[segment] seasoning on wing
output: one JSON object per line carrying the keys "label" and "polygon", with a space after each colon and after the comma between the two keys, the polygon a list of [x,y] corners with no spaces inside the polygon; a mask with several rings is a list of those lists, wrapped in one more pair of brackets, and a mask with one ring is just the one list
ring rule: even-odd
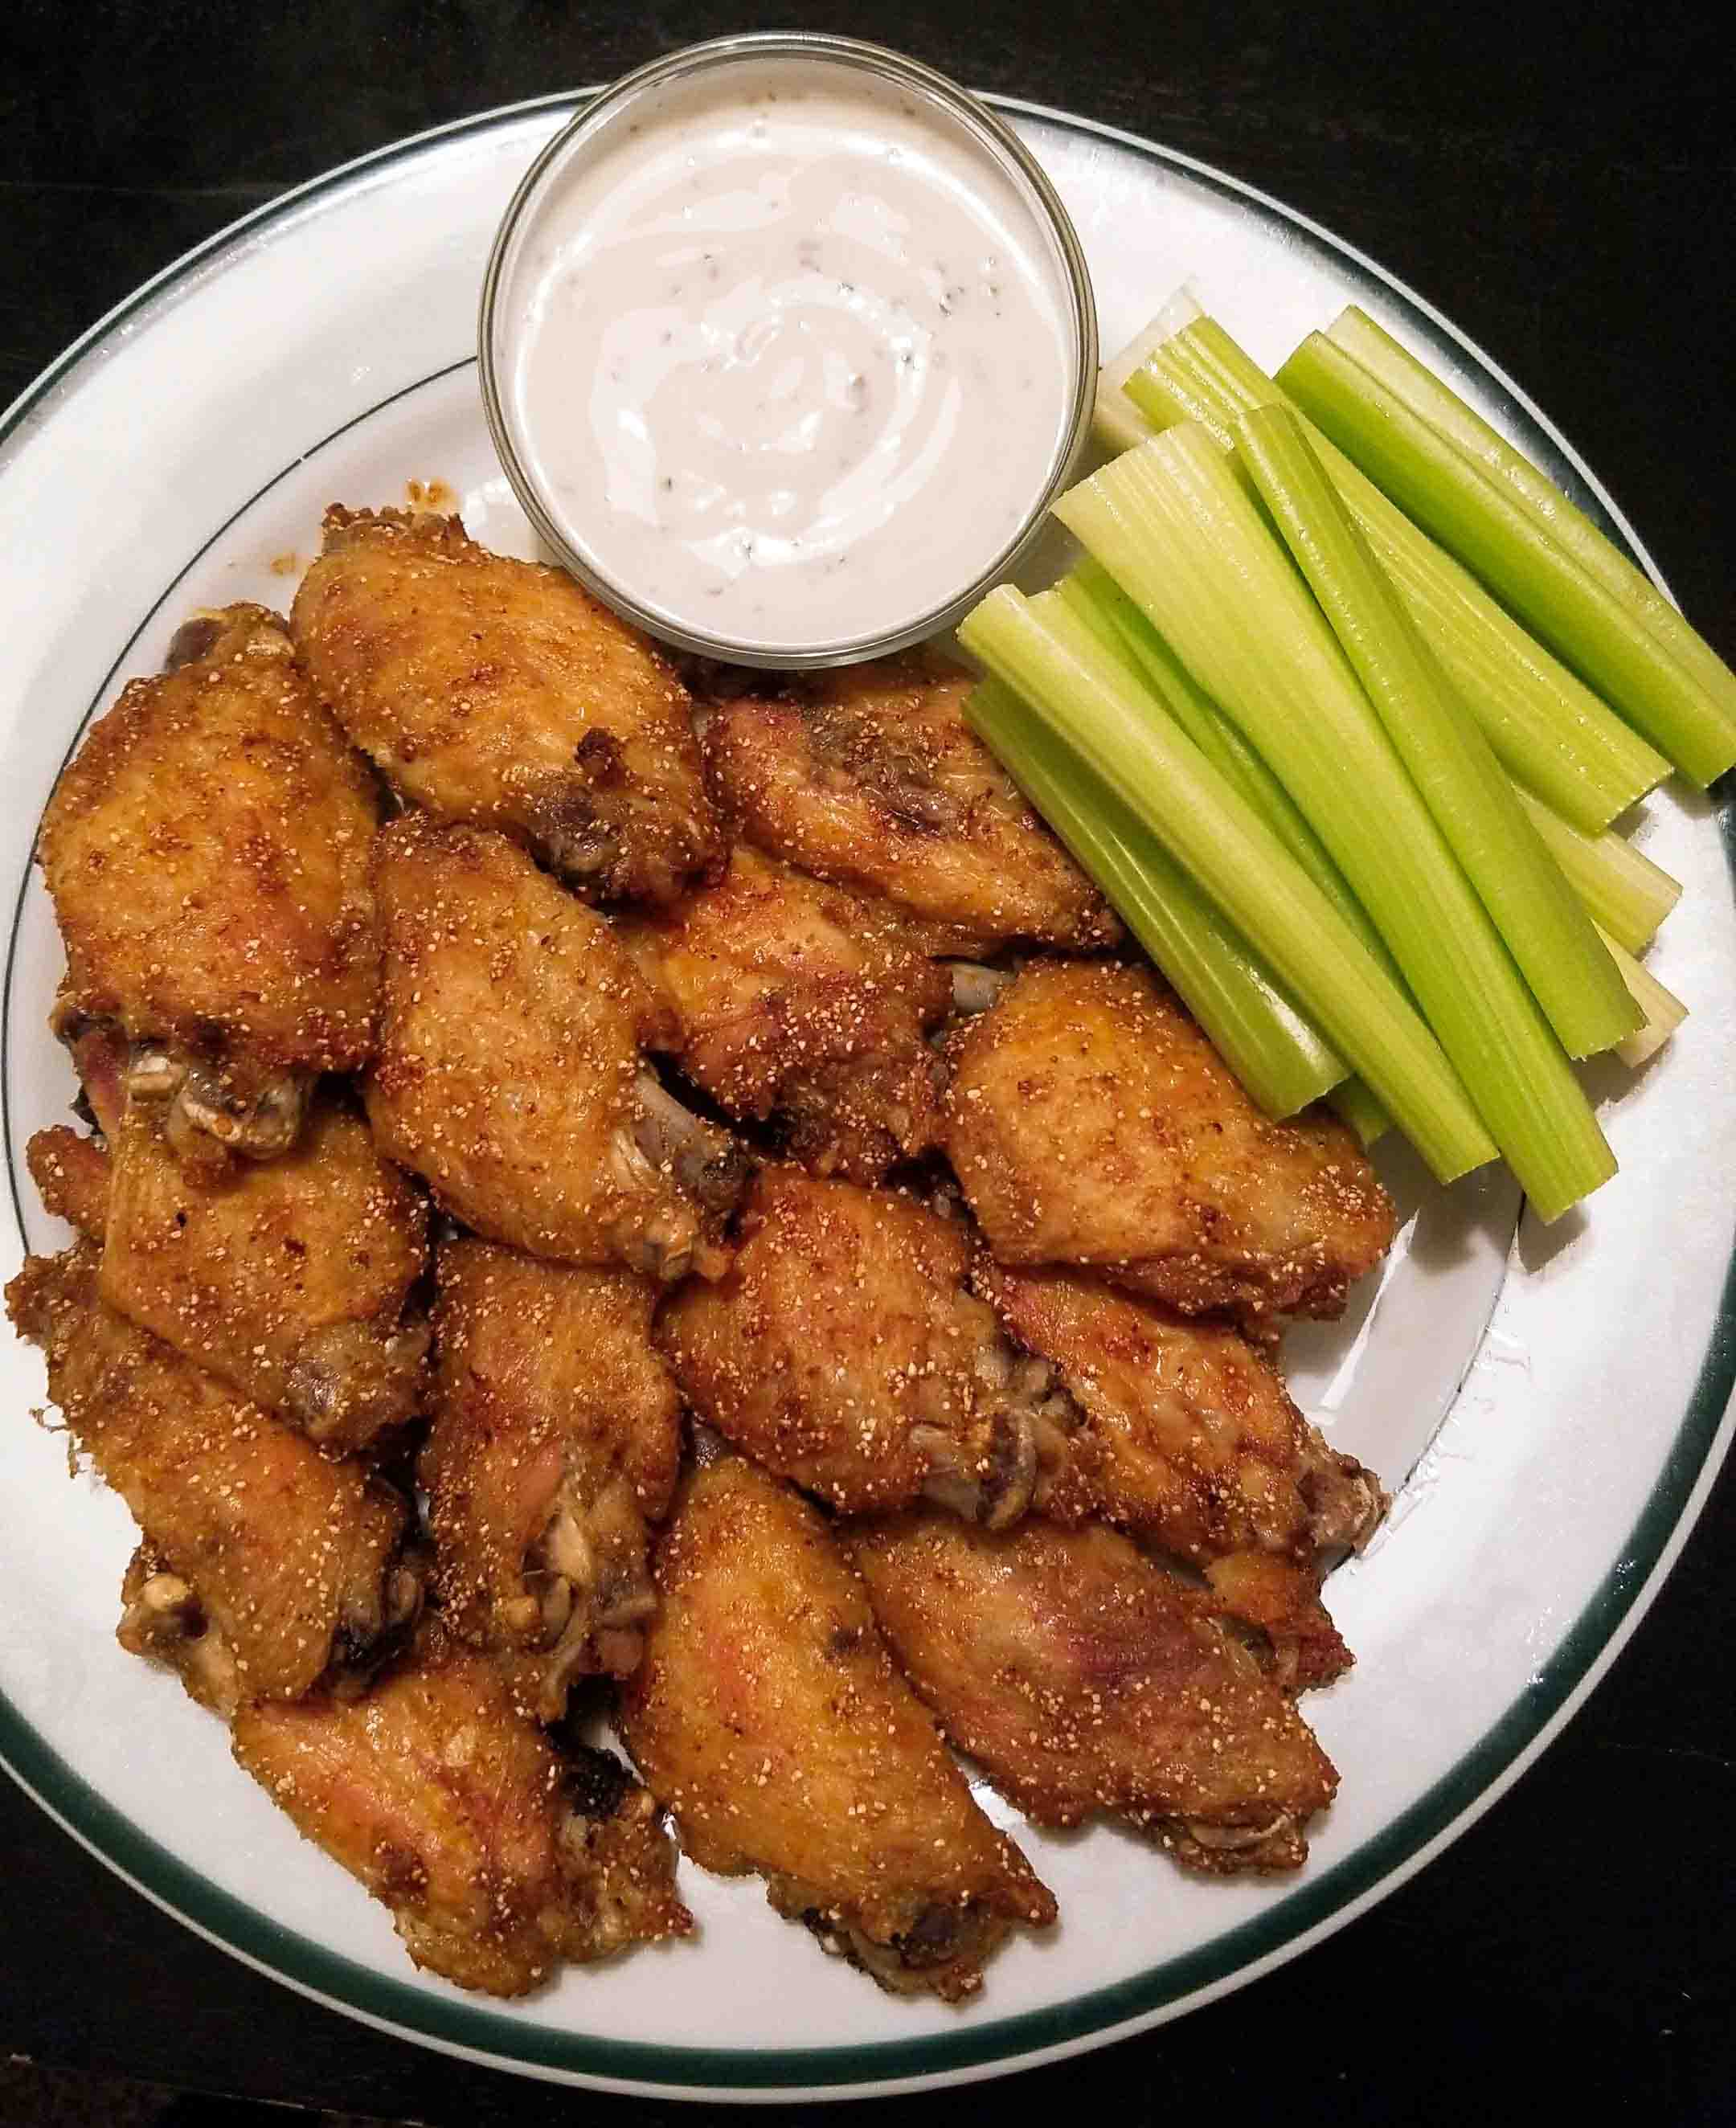
{"label": "seasoning on wing", "polygon": [[759,849],[822,877],[891,902],[930,926],[931,950],[970,952],[1018,938],[1082,949],[1114,943],[1122,930],[1101,895],[1025,803],[1015,785],[964,721],[962,708],[973,679],[920,653],[847,667],[806,677],[784,696],[740,696],[718,704],[707,718],[702,738],[708,778],[723,810]]}
{"label": "seasoning on wing", "polygon": [[950,1009],[951,981],[896,911],[795,872],[738,844],[721,880],[695,888],[673,910],[621,927],[625,943],[673,999],[681,1024],[683,1070],[731,1115],[778,1124],[788,1156],[817,1172],[874,1183],[895,1163],[935,1143],[944,1066],[924,1036]]}
{"label": "seasoning on wing", "polygon": [[1306,1858],[1306,1822],[1331,1801],[1338,1776],[1289,1698],[1215,1614],[1211,1601],[1101,1526],[1067,1531],[1035,1520],[992,1534],[925,1508],[850,1527],[844,1543],[865,1579],[875,1616],[900,1663],[952,1741],[983,1764],[997,1786],[1038,1824],[1070,1826],[1104,1811],[1154,1827],[1179,1861],[1212,1873],[1295,1869]]}
{"label": "seasoning on wing", "polygon": [[590,1672],[630,1673],[640,1660],[644,1621],[655,1604],[648,1560],[651,1525],[666,1514],[680,1461],[680,1404],[672,1378],[649,1341],[657,1289],[630,1272],[546,1264],[499,1246],[467,1238],[443,1243],[438,1252],[437,1360],[434,1423],[419,1464],[438,1551],[437,1581],[446,1616],[468,1640],[521,1655],[541,1718],[559,1717],[573,1676]]}
{"label": "seasoning on wing", "polygon": [[[1366,1542],[1386,1506],[1378,1480],[1353,1458],[1333,1450],[1295,1407],[1271,1361],[1231,1327],[1187,1318],[1076,1273],[1009,1271],[983,1260],[976,1282],[1019,1346],[1050,1362],[1083,1418],[1083,1440],[1075,1461],[1089,1474],[1092,1510],[1201,1568],[1223,1608],[1268,1632],[1282,1673],[1297,1686],[1325,1683],[1352,1660],[1318,1598],[1322,1571],[1344,1551]],[[1049,1509],[1065,1518],[1065,1499]]]}
{"label": "seasoning on wing", "polygon": [[692,1921],[674,1891],[674,1851],[648,1793],[608,1754],[590,1750],[564,1759],[513,1699],[492,1660],[453,1641],[437,1627],[425,1627],[411,1651],[358,1699],[322,1692],[293,1705],[255,1703],[241,1709],[233,1727],[234,1755],[299,1827],[391,1909],[397,1931],[417,1964],[466,1987],[505,1997],[523,1994],[543,1982],[562,1960],[591,1962],[640,1942],[690,1934]]}
{"label": "seasoning on wing", "polygon": [[1341,1311],[1349,1283],[1381,1260],[1394,1233],[1394,1209],[1349,1130],[1322,1110],[1284,1123],[1263,1118],[1191,1019],[1150,975],[1129,966],[1034,961],[954,1038],[942,1140],[996,1259],[1008,1265],[1077,1264],[1176,1309],[1332,1317]]}
{"label": "seasoning on wing", "polygon": [[117,1119],[96,1093],[92,1103],[108,1139],[107,1152],[61,1127],[34,1138],[26,1151],[47,1203],[103,1244],[99,1285],[103,1301],[327,1447],[358,1448],[411,1415],[421,1397],[427,1326],[410,1305],[411,1290],[426,1267],[426,1209],[415,1185],[375,1150],[364,1122],[336,1096],[318,1096],[295,1148],[275,1161],[256,1164],[226,1156],[193,1166],[176,1161],[157,1107],[129,1101]]}
{"label": "seasoning on wing", "polygon": [[703,1867],[729,1875],[754,1871],[767,1879],[769,1902],[893,1991],[960,1999],[979,1986],[983,1964],[1016,1922],[1040,1927],[1054,1919],[1055,1904],[1018,1850],[982,1816],[925,1712],[889,1660],[859,1579],[845,1561],[819,1511],[744,1459],[722,1455],[689,1474],[657,1558],[660,1606],[649,1631],[644,1662],[623,1689],[622,1733],[645,1779],[672,1810],[684,1850]]}
{"label": "seasoning on wing", "polygon": [[349,734],[402,793],[441,819],[476,822],[517,837],[582,889],[605,897],[673,901],[689,879],[721,862],[725,848],[703,785],[686,690],[654,647],[559,569],[496,555],[468,539],[458,517],[334,508],[326,513],[324,548],[299,587],[291,616],[297,648],[315,686]]}
{"label": "seasoning on wing", "polygon": [[233,1656],[239,1694],[290,1698],[307,1691],[334,1662],[354,1663],[413,1616],[420,1603],[420,1573],[399,1555],[408,1519],[403,1501],[355,1462],[328,1461],[307,1441],[101,1301],[97,1249],[85,1242],[58,1258],[31,1257],[5,1292],[12,1323],[46,1352],[50,1393],[74,1440],[133,1513],[155,1562],[186,1586],[183,1620],[193,1637],[213,1627]]}
{"label": "seasoning on wing", "polygon": [[1077,1419],[1067,1399],[1053,1392],[1047,1365],[1022,1361],[1001,1332],[991,1308],[968,1290],[977,1247],[963,1221],[943,1218],[906,1195],[815,1178],[795,1168],[761,1169],[745,1198],[739,1249],[721,1280],[673,1294],[660,1314],[658,1334],[692,1407],[749,1456],[849,1513],[897,1505],[926,1494],[963,1514],[999,1526],[1071,1486],[1070,1429]]}
{"label": "seasoning on wing", "polygon": [[673,1039],[673,1013],[647,984],[606,921],[549,881],[517,847],[492,832],[464,826],[438,828],[412,814],[379,836],[374,877],[384,939],[383,1006],[378,1062],[366,1092],[369,1116],[383,1150],[426,1178],[442,1206],[483,1234],[545,1257],[581,1263],[620,1262],[669,1281],[695,1268],[713,1275],[724,1260],[716,1237],[743,1180],[744,1157],[726,1133],[690,1114],[666,1095],[642,1060],[641,1046]]}
{"label": "seasoning on wing", "polygon": [[117,1028],[135,1046],[127,1076],[135,1098],[169,1100],[178,1143],[192,1129],[259,1158],[282,1152],[294,1141],[313,1076],[360,1066],[371,1052],[378,973],[367,869],[378,810],[374,780],[301,677],[282,621],[260,607],[238,606],[188,624],[178,638],[174,670],[133,682],[89,734],[61,777],[44,816],[39,853],[68,955],[68,973],[55,1008],[56,1030],[70,1039],[92,1019]]}

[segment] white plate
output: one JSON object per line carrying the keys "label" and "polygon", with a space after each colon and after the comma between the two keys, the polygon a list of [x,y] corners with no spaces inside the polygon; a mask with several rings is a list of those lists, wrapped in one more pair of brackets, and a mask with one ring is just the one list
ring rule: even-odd
{"label": "white plate", "polygon": [[[1736,1128],[1724,1074],[1736,995],[1736,932],[1724,851],[1709,808],[1672,796],[1653,802],[1639,838],[1688,888],[1656,955],[1695,1015],[1651,1071],[1598,1081],[1623,1171],[1586,1218],[1513,1232],[1516,1199],[1499,1176],[1439,1193],[1398,1155],[1388,1174],[1408,1215],[1401,1247],[1343,1325],[1291,1338],[1296,1389],[1332,1434],[1403,1488],[1386,1530],[1329,1591],[1358,1665],[1308,1709],[1344,1779],[1301,1875],[1280,1885],[1191,1882],[1121,1831],[1020,1836],[1063,1907],[1053,1940],[1012,1945],[966,2009],[887,1999],[769,1912],[759,1886],[682,1873],[702,1940],[578,1974],[523,2005],[491,2006],[413,1972],[381,1908],[306,1844],[230,1760],[220,1727],[112,1640],[130,1526],[117,1499],[65,1475],[63,1445],[21,1417],[42,1395],[36,1356],[0,1342],[7,1425],[0,1437],[0,1750],[46,1809],[146,1894],[234,1953],[336,2007],[435,2046],[565,2080],[694,2096],[860,2094],[996,2072],[1092,2045],[1175,2015],[1288,1957],[1390,1888],[1481,1811],[1553,1732],[1614,1654],[1680,1546],[1728,1440],[1731,1366],[1724,1300],[1736,1194]],[[22,1176],[24,1139],[64,1111],[72,1080],[43,1024],[60,962],[46,899],[26,867],[34,825],[62,758],[128,674],[152,669],[187,610],[242,597],[283,605],[327,501],[392,502],[411,479],[445,481],[483,540],[528,553],[529,533],[488,451],[472,361],[475,297],[489,238],[516,178],[573,105],[568,98],[469,121],[359,162],[274,203],[151,283],[47,372],[0,427],[0,502],[10,608],[0,642],[0,878],[19,895],[4,996],[4,1141],[14,1200],[0,1266],[59,1238]],[[1079,223],[1111,350],[1187,276],[1258,359],[1274,360],[1352,294],[1445,367],[1466,395],[1599,506],[1607,502],[1557,436],[1449,325],[1329,235],[1183,157],[1033,107],[1012,107]]]}

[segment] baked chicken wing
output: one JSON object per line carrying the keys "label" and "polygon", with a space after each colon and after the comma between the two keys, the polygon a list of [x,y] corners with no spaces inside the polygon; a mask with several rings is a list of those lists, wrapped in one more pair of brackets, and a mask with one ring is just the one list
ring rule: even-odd
{"label": "baked chicken wing", "polygon": [[1332,1317],[1341,1311],[1349,1284],[1380,1260],[1393,1238],[1395,1210],[1350,1131],[1322,1109],[1277,1124],[1263,1118],[1193,1021],[1150,976],[1130,966],[1035,961],[954,1037],[943,1136],[946,1151],[997,1260],[1010,1265],[1066,1263],[1094,1267],[1116,1283],[1182,1309]]}
{"label": "baked chicken wing", "polygon": [[622,926],[624,943],[672,998],[680,1020],[682,1069],[730,1114],[761,1122],[776,1120],[789,1157],[819,1172],[873,1183],[899,1160],[924,1152],[935,1142],[944,1066],[924,1036],[950,1009],[952,981],[894,911],[789,869],[738,844],[721,880],[692,890],[672,911]]}
{"label": "baked chicken wing", "polygon": [[294,1705],[252,1704],[239,1712],[232,1731],[235,1755],[296,1824],[391,1910],[397,1930],[416,1964],[465,1987],[510,1997],[532,1990],[563,1960],[592,1961],[636,1944],[690,1933],[692,1921],[673,1888],[674,1852],[650,1797],[610,1755],[593,1751],[564,1759],[511,1699],[507,1682],[488,1657],[451,1641],[435,1627],[359,1699],[320,1693]]}
{"label": "baked chicken wing", "polygon": [[688,1285],[664,1304],[658,1333],[693,1408],[754,1459],[849,1513],[900,1505],[925,1494],[972,1518],[1001,1525],[1068,1486],[1072,1406],[1052,1390],[1048,1366],[1020,1363],[987,1304],[968,1289],[977,1248],[967,1228],[898,1192],[870,1190],[782,1167],[761,1169],[746,1197],[739,1247],[726,1275],[713,1285]]}
{"label": "baked chicken wing", "polygon": [[183,1165],[175,1159],[159,1108],[129,1102],[103,1151],[63,1128],[40,1134],[27,1150],[47,1203],[103,1243],[98,1287],[105,1303],[331,1448],[358,1448],[411,1416],[420,1399],[428,1331],[409,1298],[426,1266],[426,1209],[413,1184],[376,1151],[365,1123],[338,1099],[321,1096],[292,1152],[264,1164],[223,1156],[217,1164]]}
{"label": "baked chicken wing", "polygon": [[293,1142],[313,1076],[360,1066],[371,1050],[377,990],[377,957],[368,883],[369,851],[378,815],[373,780],[299,674],[283,622],[264,609],[240,605],[189,624],[178,638],[174,670],[131,683],[88,736],[61,778],[43,819],[39,853],[68,954],[68,973],[55,1010],[56,1029],[69,1038],[92,1019],[117,1028],[135,1045],[128,1076],[136,1097],[169,1100],[177,1130],[195,1128],[257,1157],[279,1153]]}
{"label": "baked chicken wing", "polygon": [[987,1533],[928,1509],[851,1527],[844,1543],[865,1579],[875,1616],[897,1658],[954,1743],[982,1763],[996,1785],[1037,1823],[1069,1826],[1102,1811],[1150,1826],[1183,1864],[1214,1873],[1294,1869],[1306,1858],[1306,1823],[1332,1799],[1338,1777],[1291,1701],[1215,1615],[1210,1599],[1144,1557],[1125,1538],[1099,1527],[1067,1531],[1033,1520],[1009,1532]]}
{"label": "baked chicken wing", "polygon": [[[1322,1569],[1371,1535],[1386,1505],[1378,1480],[1353,1458],[1332,1450],[1291,1402],[1272,1363],[1231,1327],[1191,1319],[1073,1273],[1012,1273],[982,1261],[977,1281],[1020,1347],[1049,1361],[1084,1418],[1074,1466],[1089,1473],[1093,1508],[1113,1522],[1199,1566],[1225,1608],[1269,1633],[1283,1674],[1298,1685],[1325,1683],[1351,1660],[1318,1599]],[[1066,1499],[1049,1510],[1064,1516]]]}
{"label": "baked chicken wing", "polygon": [[29,1259],[6,1291],[14,1326],[45,1351],[50,1390],[74,1441],[135,1515],[155,1563],[185,1586],[177,1613],[189,1638],[212,1627],[234,1659],[235,1697],[293,1698],[307,1691],[332,1664],[359,1661],[388,1632],[407,1623],[420,1603],[420,1572],[399,1554],[408,1518],[402,1499],[354,1462],[328,1461],[306,1440],[102,1303],[97,1250],[85,1242],[59,1257]]}
{"label": "baked chicken wing", "polygon": [[649,1629],[644,1663],[623,1689],[622,1731],[644,1779],[673,1812],[684,1850],[703,1867],[726,1874],[759,1873],[778,1912],[806,1923],[828,1949],[849,1957],[889,1990],[959,1999],[979,1986],[984,1961],[1017,1922],[1041,1926],[1054,1919],[1054,1902],[1018,1850],[983,1817],[923,1708],[887,1656],[863,1589],[817,1509],[744,1460],[724,1455],[689,1475],[657,1559],[660,1606]]}
{"label": "baked chicken wing", "polygon": [[550,1265],[495,1245],[469,1239],[444,1243],[438,1252],[437,1359],[434,1424],[419,1464],[437,1548],[437,1580],[445,1614],[468,1639],[522,1656],[538,1713],[549,1722],[560,1716],[573,1675],[598,1671],[626,1674],[639,1661],[644,1621],[655,1603],[648,1560],[650,1525],[666,1514],[680,1458],[680,1404],[674,1384],[649,1340],[657,1289],[630,1272]]}
{"label": "baked chicken wing", "polygon": [[917,654],[816,673],[779,697],[744,696],[720,703],[708,714],[702,738],[709,780],[724,811],[757,848],[816,875],[892,902],[930,925],[932,949],[970,952],[1018,938],[1082,949],[1113,943],[1121,929],[1101,895],[1025,802],[1016,786],[965,722],[962,710],[973,677]]}
{"label": "baked chicken wing", "polygon": [[547,1258],[583,1263],[620,1262],[667,1280],[721,1266],[716,1235],[741,1185],[744,1157],[726,1133],[699,1121],[666,1095],[643,1061],[640,1045],[673,1040],[673,1014],[646,983],[606,921],[549,881],[515,844],[489,831],[464,826],[439,828],[410,815],[379,836],[374,881],[385,945],[379,1057],[366,1095],[375,1137],[390,1157],[425,1176],[444,1208],[483,1234]]}
{"label": "baked chicken wing", "polygon": [[442,819],[477,822],[517,837],[578,886],[602,896],[673,900],[689,878],[721,862],[724,845],[703,786],[685,688],[653,646],[558,569],[496,555],[469,540],[457,517],[331,509],[326,515],[324,547],[297,593],[291,620],[297,648],[315,686],[349,734],[402,793]]}

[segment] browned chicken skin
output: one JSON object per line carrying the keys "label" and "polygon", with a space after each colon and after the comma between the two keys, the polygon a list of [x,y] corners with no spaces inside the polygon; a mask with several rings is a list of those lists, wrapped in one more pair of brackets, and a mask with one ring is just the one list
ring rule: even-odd
{"label": "browned chicken skin", "polygon": [[960,1999],[979,1986],[983,1963],[1016,1922],[1041,1926],[1054,1919],[1055,1904],[1017,1849],[983,1817],[923,1708],[890,1663],[863,1593],[818,1510],[744,1460],[724,1455],[689,1475],[657,1559],[660,1607],[649,1630],[644,1664],[624,1688],[622,1731],[645,1779],[673,1812],[684,1850],[703,1867],[728,1874],[759,1872],[778,1912],[807,1922],[826,1946],[849,1956],[890,1990]]}
{"label": "browned chicken skin", "polygon": [[656,1289],[633,1273],[549,1265],[488,1242],[460,1239],[440,1247],[435,1422],[419,1465],[438,1551],[437,1582],[446,1616],[476,1644],[521,1654],[541,1719],[559,1717],[573,1676],[601,1670],[625,1675],[639,1661],[644,1619],[655,1603],[648,1560],[649,1526],[666,1514],[680,1458],[680,1404],[673,1380],[649,1342]]}
{"label": "browned chicken skin", "polygon": [[333,1448],[358,1448],[411,1416],[421,1398],[428,1328],[407,1306],[411,1290],[426,1267],[426,1208],[412,1184],[375,1151],[365,1123],[337,1099],[317,1100],[294,1149],[263,1164],[223,1156],[216,1166],[180,1164],[169,1147],[164,1119],[154,1104],[127,1104],[106,1153],[63,1128],[40,1134],[27,1150],[47,1204],[104,1243],[98,1286],[104,1301],[254,1400]]}
{"label": "browned chicken skin", "polygon": [[482,1233],[546,1258],[583,1263],[619,1262],[671,1281],[693,1268],[714,1274],[724,1260],[715,1237],[742,1181],[742,1157],[725,1134],[681,1110],[644,1066],[640,1047],[673,1040],[673,1014],[646,983],[607,922],[546,878],[516,846],[487,829],[434,826],[410,815],[379,835],[374,879],[384,941],[383,1003],[378,1062],[367,1090],[368,1116],[383,1149],[426,1178],[442,1206]]}
{"label": "browned chicken skin", "polygon": [[534,1989],[562,1960],[591,1961],[640,1942],[690,1933],[692,1921],[673,1889],[674,1853],[649,1794],[611,1757],[595,1752],[567,1761],[512,1702],[507,1683],[488,1657],[451,1641],[435,1627],[425,1630],[415,1648],[358,1700],[319,1693],[295,1705],[250,1705],[235,1717],[234,1754],[299,1827],[388,1906],[416,1964],[468,1988],[510,1997]]}
{"label": "browned chicken skin", "polygon": [[441,819],[476,822],[515,835],[587,893],[673,901],[688,879],[721,863],[725,849],[704,788],[685,688],[653,646],[558,569],[496,555],[468,540],[458,518],[331,509],[326,515],[324,548],[297,593],[291,620],[297,649],[314,685],[353,739],[403,794]]}
{"label": "browned chicken skin", "polygon": [[903,1668],[954,1743],[982,1762],[996,1784],[1035,1822],[1067,1826],[1104,1811],[1154,1827],[1180,1861],[1212,1872],[1295,1869],[1306,1858],[1306,1821],[1331,1800],[1338,1777],[1291,1700],[1215,1616],[1209,1599],[1142,1556],[1125,1538],[1100,1527],[1068,1531],[1033,1520],[1009,1532],[987,1533],[928,1509],[850,1527],[844,1542],[867,1583],[875,1616]]}
{"label": "browned chicken skin", "polygon": [[711,710],[702,736],[708,778],[725,813],[760,850],[865,895],[882,897],[930,926],[930,949],[970,952],[1019,938],[1082,949],[1115,943],[1121,929],[1099,893],[1025,802],[1016,786],[965,723],[962,707],[974,680],[954,668],[916,654],[814,674],[785,697],[740,696]]}
{"label": "browned chicken skin", "polygon": [[1179,1004],[1149,974],[1129,966],[1036,961],[954,1038],[943,1142],[997,1260],[1009,1265],[1068,1263],[1091,1266],[1116,1283],[1182,1309],[1336,1316],[1351,1282],[1378,1261],[1393,1239],[1395,1210],[1349,1130],[1322,1109],[1283,1124],[1265,1119]]}
{"label": "browned chicken skin", "polygon": [[89,734],[61,778],[43,819],[39,853],[68,954],[68,975],[55,1012],[57,1030],[72,1036],[89,1019],[113,1024],[136,1045],[131,1072],[136,1093],[172,1101],[178,1121],[260,1157],[293,1143],[312,1075],[359,1067],[372,1048],[378,962],[366,872],[378,812],[373,779],[299,675],[283,622],[262,608],[240,605],[190,625],[178,639],[185,661],[159,677],[134,681]]}
{"label": "browned chicken skin", "polygon": [[50,1391],[74,1439],[132,1512],[157,1561],[186,1585],[202,1618],[232,1651],[240,1695],[291,1698],[307,1690],[333,1662],[360,1658],[384,1632],[407,1622],[419,1602],[419,1577],[398,1558],[407,1518],[402,1500],[355,1463],[329,1461],[305,1439],[106,1306],[99,1298],[98,1251],[83,1242],[59,1258],[30,1258],[7,1289],[7,1309],[17,1328],[46,1352]]}
{"label": "browned chicken skin", "polygon": [[[1018,1345],[1051,1362],[1085,1421],[1073,1460],[1096,1513],[1201,1568],[1225,1608],[1269,1632],[1283,1673],[1298,1685],[1325,1683],[1351,1659],[1318,1599],[1321,1570],[1341,1551],[1367,1541],[1386,1504],[1374,1474],[1330,1447],[1291,1402],[1272,1363],[1230,1327],[1187,1318],[1075,1273],[1008,1271],[983,1261],[977,1281]],[[1066,1517],[1069,1499],[1050,1503],[1049,1513]]]}
{"label": "browned chicken skin", "polygon": [[944,1066],[924,1036],[950,1009],[952,981],[895,911],[795,872],[738,844],[721,880],[692,890],[673,911],[622,926],[623,943],[672,998],[680,1020],[683,1070],[730,1113],[746,1119],[780,1122],[789,1156],[816,1171],[872,1184],[897,1161],[925,1151],[935,1141]]}
{"label": "browned chicken skin", "polygon": [[749,1456],[849,1513],[902,1504],[924,1494],[974,1518],[1001,1524],[1067,1484],[1070,1406],[1050,1394],[1048,1367],[1022,1366],[999,1331],[992,1309],[968,1290],[977,1248],[963,1221],[945,1219],[901,1192],[873,1191],[785,1167],[762,1169],[746,1197],[737,1255],[720,1283],[686,1287],[664,1304],[658,1334],[692,1407]]}

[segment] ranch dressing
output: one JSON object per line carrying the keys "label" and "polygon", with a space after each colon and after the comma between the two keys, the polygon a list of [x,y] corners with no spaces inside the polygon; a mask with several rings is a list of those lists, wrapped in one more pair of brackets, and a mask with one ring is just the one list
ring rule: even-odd
{"label": "ranch dressing", "polygon": [[590,568],[656,620],[769,654],[868,640],[935,613],[994,567],[1023,531],[1067,442],[1077,361],[1064,268],[1049,230],[1019,186],[952,116],[900,87],[836,63],[763,59],[661,87],[560,178],[539,210],[510,280],[502,382],[526,478]]}

